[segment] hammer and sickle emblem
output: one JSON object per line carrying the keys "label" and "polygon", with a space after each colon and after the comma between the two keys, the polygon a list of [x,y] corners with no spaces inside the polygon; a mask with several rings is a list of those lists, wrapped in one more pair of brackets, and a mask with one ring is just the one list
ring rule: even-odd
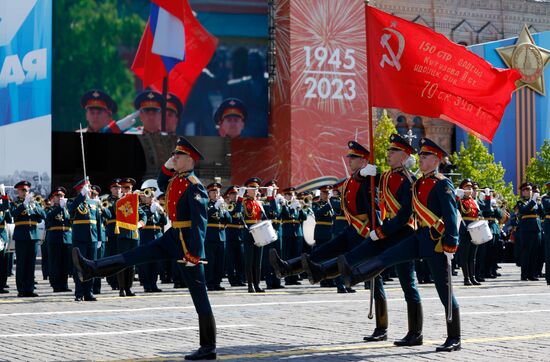
{"label": "hammer and sickle emblem", "polygon": [[[403,53],[404,48],[405,44],[405,40],[403,36],[400,32],[395,29],[391,28],[384,28],[383,30],[390,32],[382,35],[380,41],[381,46],[387,50],[387,54],[383,54],[382,58],[379,65],[383,68],[386,63],[390,66],[395,67],[399,72],[401,68],[401,65],[399,61]],[[397,51],[396,53],[389,43],[393,33],[399,42]]]}

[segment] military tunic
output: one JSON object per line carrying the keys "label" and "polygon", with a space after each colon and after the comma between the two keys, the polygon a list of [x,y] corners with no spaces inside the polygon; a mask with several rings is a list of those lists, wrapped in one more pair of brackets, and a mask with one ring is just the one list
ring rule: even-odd
{"label": "military tunic", "polygon": [[207,205],[208,220],[205,241],[205,253],[208,263],[205,267],[205,273],[208,289],[211,290],[219,289],[223,277],[226,239],[226,224],[231,222],[231,215],[225,210],[216,208],[215,205],[216,201],[209,201]]}
{"label": "military tunic", "polygon": [[535,280],[537,277],[537,252],[540,247],[542,227],[539,215],[540,217],[543,213],[541,206],[534,200],[526,199],[522,199],[517,202],[516,206],[518,207],[519,221],[518,227],[521,240],[520,262],[521,268],[521,280]]}
{"label": "military tunic", "polygon": [[67,207],[62,207],[58,205],[53,205],[47,212],[46,222],[47,226],[46,243],[47,243],[49,259],[50,283],[55,292],[68,291],[68,276],[71,270],[70,255],[72,248],[72,235],[70,215]]}
{"label": "military tunic", "polygon": [[543,210],[544,214],[543,230],[544,240],[545,269],[545,276],[547,284],[550,285],[550,192],[542,197],[541,202],[541,206]]}

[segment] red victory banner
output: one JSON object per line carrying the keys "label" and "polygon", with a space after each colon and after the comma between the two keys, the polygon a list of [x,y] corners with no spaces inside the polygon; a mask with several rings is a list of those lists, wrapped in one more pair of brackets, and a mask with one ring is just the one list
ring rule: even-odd
{"label": "red victory banner", "polygon": [[368,66],[369,80],[374,91],[370,94],[373,107],[396,108],[407,113],[443,119],[458,125],[481,138],[490,142],[495,134],[512,93],[516,88],[515,83],[521,76],[517,70],[511,69],[504,70],[496,68],[480,57],[429,28],[389,14],[366,5]]}
{"label": "red victory banner", "polygon": [[139,194],[129,194],[119,199],[116,203],[116,213],[115,234],[120,234],[120,228],[131,230],[137,233],[139,218]]}

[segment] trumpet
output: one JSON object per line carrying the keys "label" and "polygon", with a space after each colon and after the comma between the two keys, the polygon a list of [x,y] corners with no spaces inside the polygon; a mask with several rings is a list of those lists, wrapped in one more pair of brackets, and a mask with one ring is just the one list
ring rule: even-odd
{"label": "trumpet", "polygon": [[148,188],[143,191],[139,190],[138,190],[135,192],[139,195],[142,195],[146,197],[154,197],[154,191],[152,189]]}
{"label": "trumpet", "polygon": [[305,209],[310,208],[312,205],[313,196],[309,195],[307,195],[301,200],[299,200],[300,203],[302,208]]}
{"label": "trumpet", "polygon": [[228,206],[225,207],[227,211],[231,213],[231,211],[232,213],[235,207],[235,204],[233,203],[228,203],[224,204]]}
{"label": "trumpet", "polygon": [[113,205],[112,204],[108,199],[106,199],[101,202],[101,207],[105,209],[108,208],[109,208]]}

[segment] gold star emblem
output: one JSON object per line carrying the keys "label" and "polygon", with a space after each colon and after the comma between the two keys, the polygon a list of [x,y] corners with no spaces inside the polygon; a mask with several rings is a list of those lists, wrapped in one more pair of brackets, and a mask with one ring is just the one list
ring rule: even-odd
{"label": "gold star emblem", "polygon": [[515,45],[495,49],[509,68],[517,69],[523,77],[515,83],[518,89],[526,86],[543,96],[545,95],[544,78],[544,70],[550,59],[550,51],[546,49],[537,46],[526,25],[525,24],[522,30]]}
{"label": "gold star emblem", "polygon": [[126,217],[127,217],[133,214],[133,210],[132,206],[130,202],[127,202],[125,203],[119,207],[118,208],[119,211]]}
{"label": "gold star emblem", "polygon": [[92,93],[92,95],[94,98],[98,98],[100,96],[99,92],[95,91]]}
{"label": "gold star emblem", "polygon": [[151,92],[150,93],[149,92],[147,96],[149,99],[153,99],[154,98],[154,94]]}

